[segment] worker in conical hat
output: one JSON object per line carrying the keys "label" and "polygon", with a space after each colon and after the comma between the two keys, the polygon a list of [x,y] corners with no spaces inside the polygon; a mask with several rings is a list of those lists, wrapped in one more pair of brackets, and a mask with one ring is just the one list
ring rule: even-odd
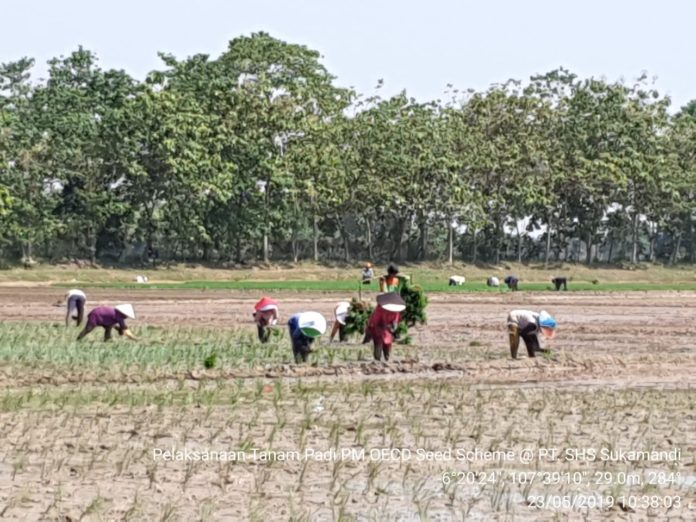
{"label": "worker in conical hat", "polygon": [[311,349],[312,343],[326,331],[326,320],[319,312],[298,312],[289,318],[288,325],[292,345],[293,353],[296,363],[302,362],[306,362]]}
{"label": "worker in conical hat", "polygon": [[373,341],[373,354],[375,360],[380,361],[384,355],[384,361],[389,361],[392,346],[399,323],[401,319],[401,314],[406,308],[406,304],[399,294],[392,292],[382,294],[377,297],[377,306],[368,321],[365,338],[363,342]]}
{"label": "worker in conical hat", "polygon": [[135,313],[132,304],[121,304],[114,307],[104,306],[98,307],[92,310],[88,315],[86,326],[78,336],[77,340],[80,340],[97,327],[103,327],[105,331],[104,336],[104,341],[109,341],[112,337],[112,330],[114,326],[120,335],[124,335],[131,340],[137,340],[137,338],[128,328],[126,324],[126,318],[135,319]]}
{"label": "worker in conical hat", "polygon": [[260,342],[265,343],[270,339],[270,329],[267,327],[276,325],[279,317],[278,310],[278,302],[268,297],[263,297],[255,304],[255,310],[252,315],[253,315],[257,328],[258,337]]}
{"label": "worker in conical hat", "polygon": [[332,330],[330,336],[330,343],[334,338],[338,332],[339,337],[339,341],[346,341],[346,336],[345,327],[350,308],[350,303],[346,301],[343,301],[338,303],[334,309],[334,316],[335,318]]}
{"label": "worker in conical hat", "polygon": [[[66,293],[64,298],[66,305],[66,310],[65,325],[68,326],[71,318],[76,321],[76,326],[80,326],[83,320],[86,300],[86,295],[82,290],[76,289],[71,289]],[[58,301],[57,305],[61,305],[62,301]]]}
{"label": "worker in conical hat", "polygon": [[511,356],[515,360],[517,357],[520,337],[522,338],[527,349],[529,357],[535,357],[535,352],[548,352],[548,350],[542,349],[539,342],[538,335],[540,332],[545,338],[550,339],[554,338],[556,334],[557,322],[549,313],[543,310],[539,313],[527,310],[513,310],[508,315],[507,322],[509,337]]}

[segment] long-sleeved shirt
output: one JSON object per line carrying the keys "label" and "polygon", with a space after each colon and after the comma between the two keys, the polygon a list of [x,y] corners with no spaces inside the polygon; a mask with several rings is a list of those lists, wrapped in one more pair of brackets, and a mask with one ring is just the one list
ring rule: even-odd
{"label": "long-sleeved shirt", "polygon": [[378,305],[368,321],[367,329],[373,339],[377,339],[386,345],[392,345],[394,338],[393,329],[399,322],[401,318],[401,314],[397,312],[390,312]]}
{"label": "long-sleeved shirt", "polygon": [[513,325],[519,327],[520,330],[524,335],[537,333],[539,329],[538,321],[539,317],[539,313],[527,310],[514,310],[509,313],[507,323],[509,325]]}
{"label": "long-sleeved shirt", "polygon": [[114,307],[102,306],[94,309],[88,314],[88,325],[96,327],[96,326],[109,327],[117,326],[122,330],[126,330],[127,326],[125,322],[125,316],[115,309]]}

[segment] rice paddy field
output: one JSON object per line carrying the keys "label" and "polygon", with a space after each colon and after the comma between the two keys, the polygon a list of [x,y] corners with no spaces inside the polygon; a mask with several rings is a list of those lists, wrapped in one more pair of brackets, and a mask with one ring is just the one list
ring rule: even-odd
{"label": "rice paddy field", "polygon": [[[11,520],[691,520],[696,519],[696,298],[691,273],[629,274],[624,278],[607,272],[577,274],[569,292],[550,291],[547,274],[523,273],[522,292],[487,291],[478,273],[463,287],[449,289],[435,270],[413,271],[429,292],[428,324],[412,329],[413,345],[397,345],[390,364],[371,362],[371,347],[354,338],[343,344],[321,338],[306,365],[295,365],[285,327],[275,329],[269,344],[259,345],[251,316],[253,305],[264,292],[281,301],[281,324],[294,312],[312,309],[331,319],[335,302],[358,295],[354,281],[308,271],[224,279],[210,272],[164,274],[154,270],[147,285],[132,285],[132,273],[44,273],[41,277],[0,274],[0,518]],[[135,343],[119,337],[105,344],[98,329],[78,344],[78,328],[64,326],[65,307],[57,305],[67,286],[80,286],[88,295],[88,309],[101,304],[133,303],[138,318],[128,323],[140,339]],[[550,354],[510,360],[505,327],[506,312],[518,308],[548,309],[561,324],[556,339],[545,342]],[[363,299],[374,299],[376,287],[361,288]]]}

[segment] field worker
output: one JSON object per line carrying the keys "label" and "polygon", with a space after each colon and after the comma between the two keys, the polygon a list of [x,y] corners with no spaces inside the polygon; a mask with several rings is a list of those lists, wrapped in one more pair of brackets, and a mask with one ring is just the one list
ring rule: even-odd
{"label": "field worker", "polygon": [[535,351],[548,352],[548,350],[541,350],[537,333],[541,332],[548,339],[555,337],[556,328],[557,324],[555,319],[545,311],[538,313],[526,310],[513,310],[508,315],[507,322],[509,337],[511,356],[515,360],[517,357],[520,337],[523,339],[528,352],[528,357],[535,357]]}
{"label": "field worker", "polygon": [[454,275],[449,278],[449,286],[459,286],[464,285],[464,284],[466,280],[464,276],[460,276]]}
{"label": "field worker", "polygon": [[257,328],[258,338],[261,343],[267,343],[270,337],[270,329],[267,327],[276,325],[278,320],[278,302],[268,297],[261,297],[263,298],[256,303],[253,315]]}
{"label": "field worker", "polygon": [[518,290],[518,286],[519,280],[516,276],[512,275],[508,275],[504,280],[504,282],[508,287],[509,289],[513,291],[517,291]]}
{"label": "field worker", "polygon": [[385,293],[394,292],[398,292],[400,285],[399,270],[398,266],[394,264],[390,264],[387,269],[387,274],[381,277],[379,281],[380,285],[380,291]]}
{"label": "field worker", "polygon": [[499,278],[495,277],[496,276],[492,276],[487,279],[487,286],[492,287],[496,287],[496,288],[500,286],[500,283]]}
{"label": "field worker", "polygon": [[77,340],[80,340],[97,327],[103,327],[105,331],[104,336],[104,341],[110,341],[112,330],[115,326],[120,336],[124,335],[133,341],[138,339],[128,328],[125,321],[128,318],[135,319],[135,315],[134,310],[131,304],[120,304],[115,307],[103,306],[93,309],[88,315],[86,326],[78,336]]}
{"label": "field worker", "polygon": [[[84,292],[78,289],[71,289],[65,294],[65,299],[67,311],[65,319],[65,325],[68,326],[71,318],[76,321],[76,326],[80,326],[84,317],[84,311],[86,300],[86,296]],[[76,315],[72,314],[76,313]]]}
{"label": "field worker", "polygon": [[334,310],[334,315],[335,319],[330,336],[330,343],[334,338],[338,332],[340,342],[346,341],[346,334],[345,329],[346,321],[350,308],[350,303],[346,301],[338,303]]}
{"label": "field worker", "polygon": [[372,264],[368,262],[364,267],[363,271],[362,272],[362,283],[365,284],[371,284],[372,281],[374,277],[374,272],[372,266]]}
{"label": "field worker", "polygon": [[373,341],[373,354],[375,360],[380,361],[383,355],[385,361],[389,361],[392,346],[397,328],[401,318],[401,314],[406,308],[406,304],[399,294],[393,292],[382,294],[377,297],[377,307],[369,318],[366,330],[365,342]]}
{"label": "field worker", "polygon": [[567,291],[567,278],[565,277],[555,277],[551,280],[555,287],[556,291],[560,291],[562,285],[564,291]]}
{"label": "field worker", "polygon": [[313,342],[326,331],[326,320],[322,315],[316,312],[302,312],[292,315],[288,322],[288,326],[291,339],[293,352],[296,363],[302,362],[306,362]]}

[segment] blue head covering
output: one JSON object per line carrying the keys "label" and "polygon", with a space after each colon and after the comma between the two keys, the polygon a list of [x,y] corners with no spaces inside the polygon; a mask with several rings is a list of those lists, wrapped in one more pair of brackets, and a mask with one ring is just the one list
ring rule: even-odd
{"label": "blue head covering", "polygon": [[539,317],[539,326],[545,328],[555,329],[557,326],[557,321],[549,314],[545,311],[541,311]]}

